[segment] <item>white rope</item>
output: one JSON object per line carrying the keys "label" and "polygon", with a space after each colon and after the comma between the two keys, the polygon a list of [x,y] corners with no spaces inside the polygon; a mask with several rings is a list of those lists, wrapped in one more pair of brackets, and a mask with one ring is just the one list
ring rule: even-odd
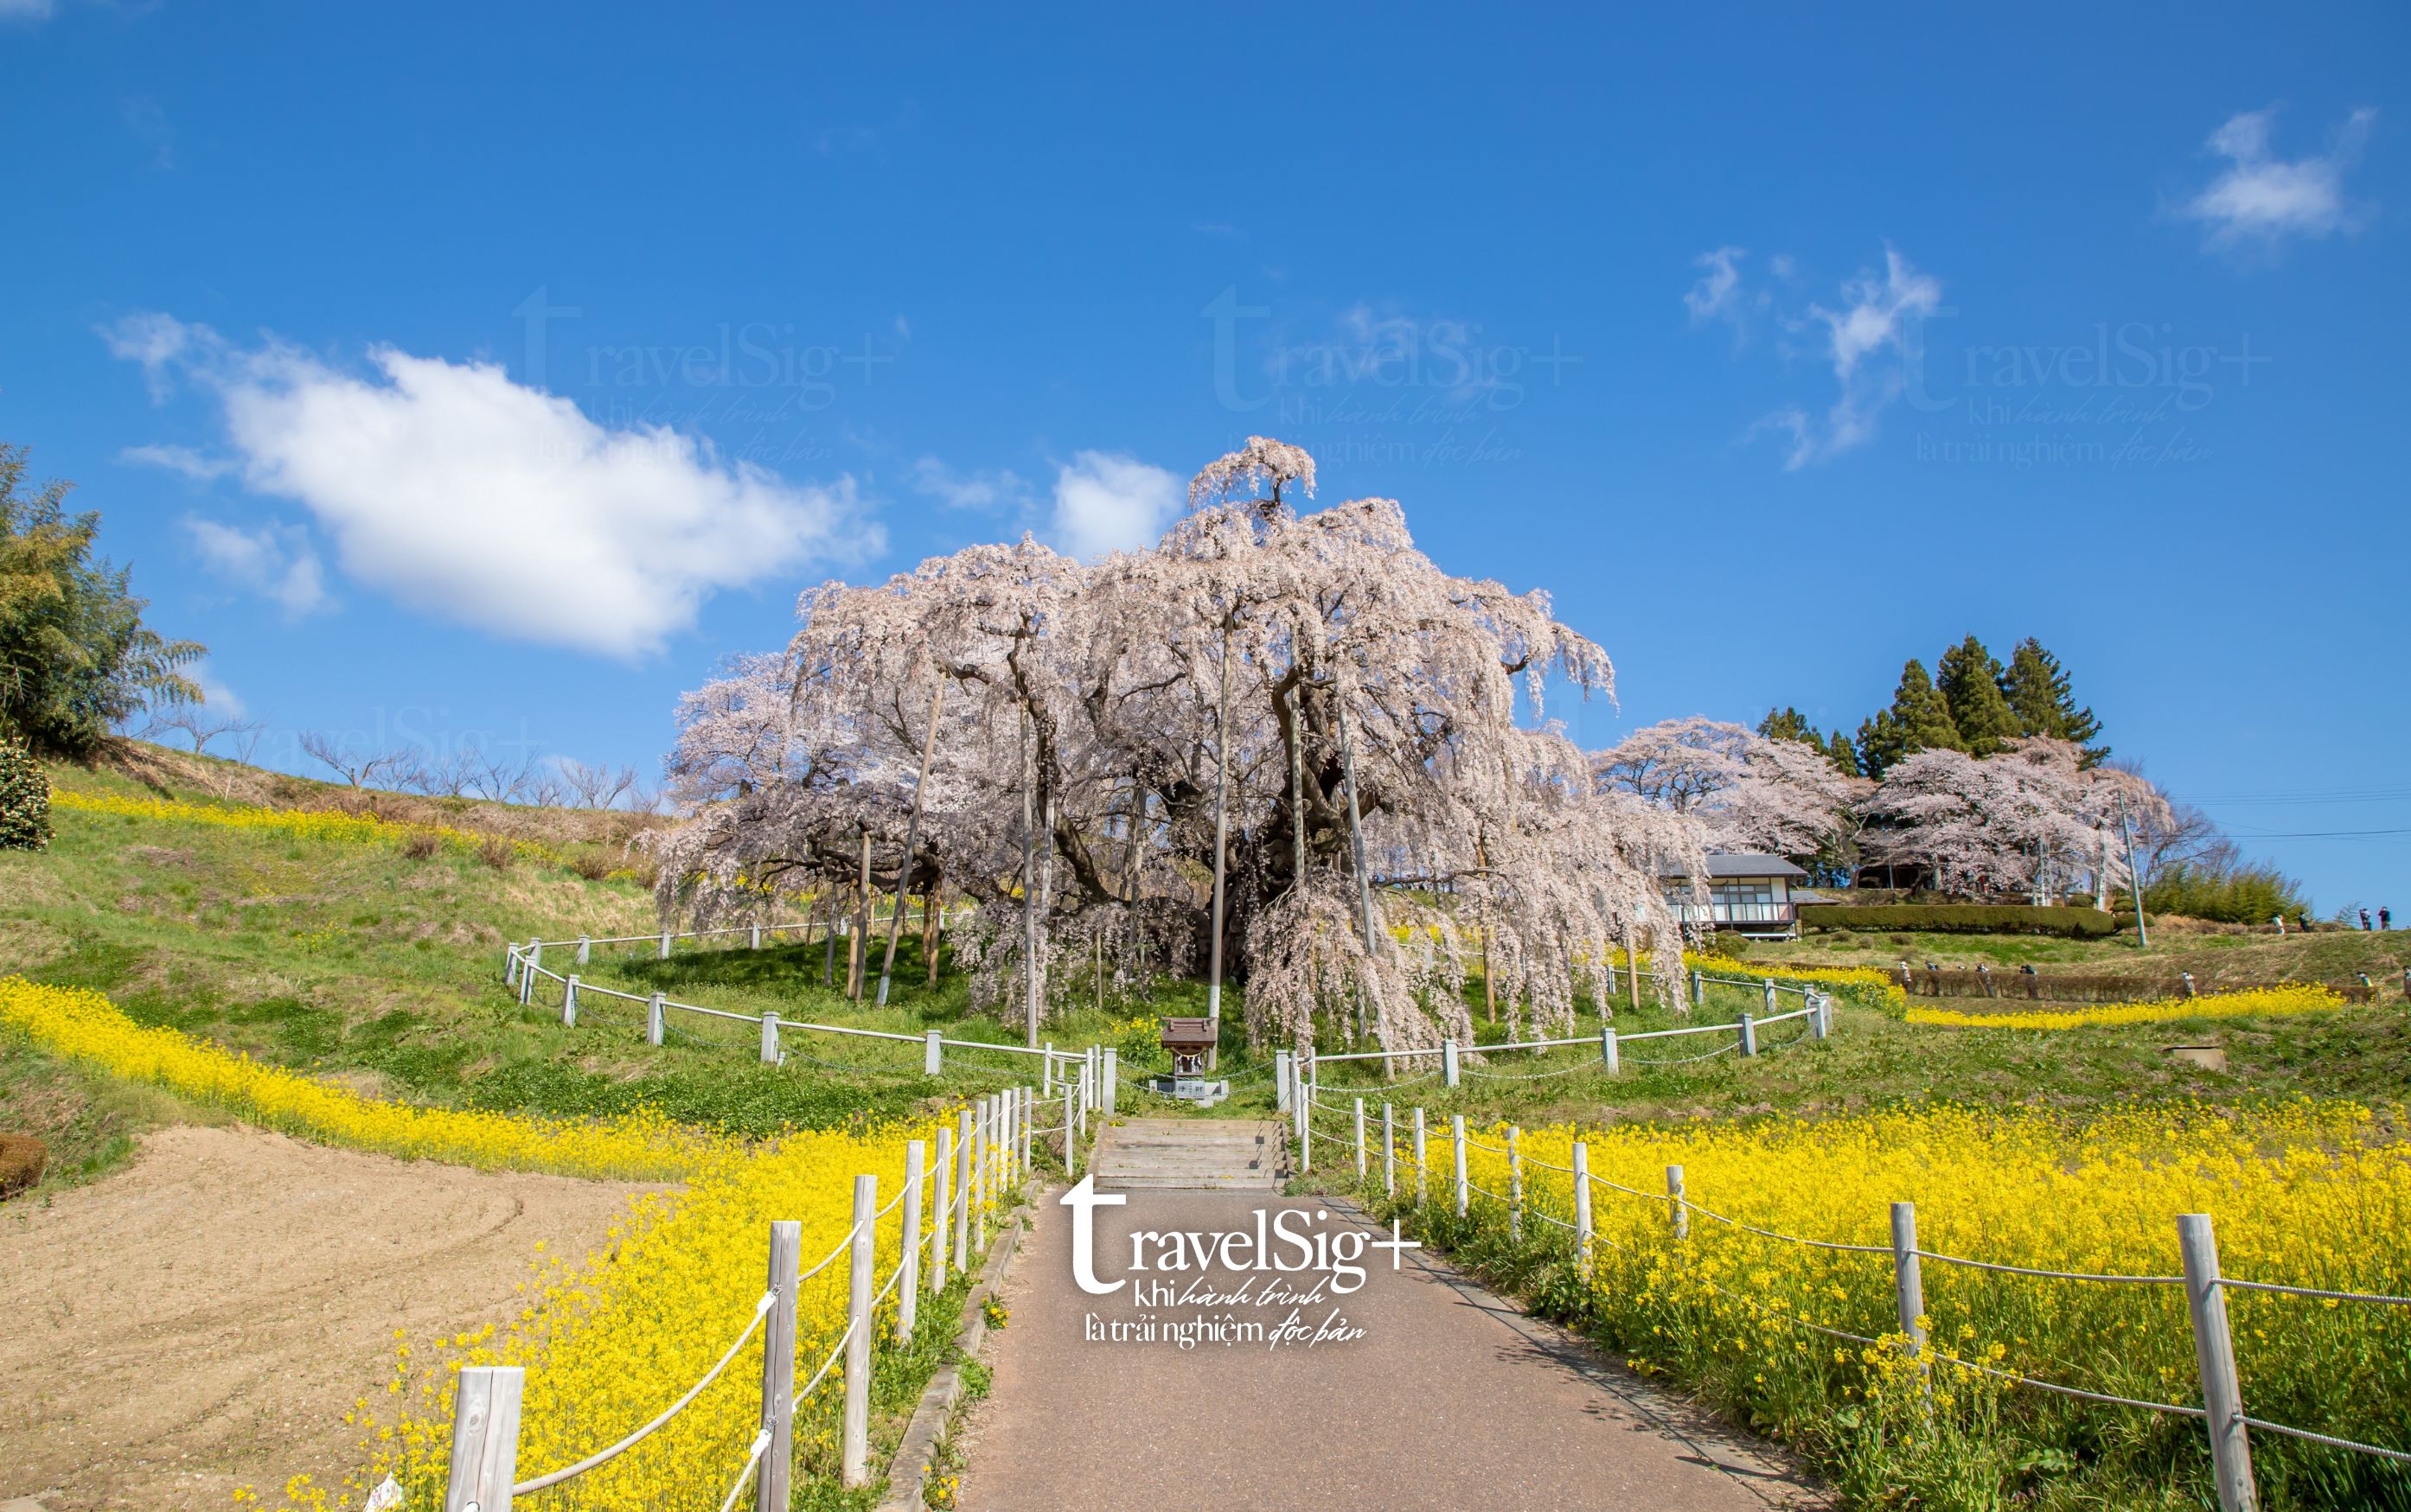
{"label": "white rope", "polygon": [[851,1319],[840,1335],[830,1354],[808,1383],[794,1394],[794,1401],[800,1402],[817,1387],[839,1359],[853,1333],[855,1326]]}
{"label": "white rope", "polygon": [[2382,1304],[2411,1305],[2411,1297],[2330,1290],[2221,1277],[2219,1283],[2222,1287],[2324,1300],[2347,1301]]}
{"label": "white rope", "polygon": [[650,1421],[614,1445],[575,1463],[513,1487],[512,1495],[523,1495],[566,1481],[613,1459],[645,1439],[691,1403],[700,1392],[711,1384],[752,1337],[778,1298],[776,1290],[767,1291],[756,1303],[752,1319],[734,1344],[694,1386]]}
{"label": "white rope", "polygon": [[771,1430],[766,1426],[758,1432],[752,1444],[747,1461],[738,1476],[721,1505],[720,1512],[731,1512],[741,1491],[759,1465],[772,1439]]}
{"label": "white rope", "polygon": [[2411,1462],[2411,1453],[2361,1443],[2276,1423],[2246,1416],[2242,1420],[2253,1428],[2323,1445],[2376,1456],[2401,1462]]}
{"label": "white rope", "polygon": [[1913,1252],[1921,1258],[1990,1272],[2048,1278],[2109,1283],[2124,1283],[2155,1285],[2184,1285],[2183,1276],[2166,1276],[2077,1272],[2023,1267],[1982,1261],[1921,1250]]}

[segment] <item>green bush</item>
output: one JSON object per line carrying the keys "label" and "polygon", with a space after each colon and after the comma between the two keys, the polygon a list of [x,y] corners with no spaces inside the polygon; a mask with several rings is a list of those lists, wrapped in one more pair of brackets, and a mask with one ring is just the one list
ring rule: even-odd
{"label": "green bush", "polygon": [[1799,911],[1803,926],[1878,932],[1915,931],[1937,933],[2040,933],[2083,938],[2113,935],[2118,925],[2112,916],[2095,909],[2060,906],[1956,904],[1859,906],[1832,904],[1803,906]]}
{"label": "green bush", "polygon": [[22,741],[0,741],[0,849],[40,850],[45,848],[52,833],[47,777],[41,764],[31,754]]}
{"label": "green bush", "polygon": [[2297,883],[2271,865],[2241,865],[2228,869],[2190,867],[2182,864],[2170,867],[2146,889],[2146,901],[2152,912],[2233,923],[2264,924],[2280,913],[2291,921],[2310,911]]}

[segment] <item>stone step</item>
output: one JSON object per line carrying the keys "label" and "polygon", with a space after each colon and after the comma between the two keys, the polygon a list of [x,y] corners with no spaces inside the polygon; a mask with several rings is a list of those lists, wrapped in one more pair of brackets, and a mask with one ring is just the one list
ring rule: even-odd
{"label": "stone step", "polygon": [[1275,1189],[1282,1174],[1279,1126],[1268,1122],[1138,1119],[1104,1128],[1091,1165],[1099,1186],[1175,1189]]}

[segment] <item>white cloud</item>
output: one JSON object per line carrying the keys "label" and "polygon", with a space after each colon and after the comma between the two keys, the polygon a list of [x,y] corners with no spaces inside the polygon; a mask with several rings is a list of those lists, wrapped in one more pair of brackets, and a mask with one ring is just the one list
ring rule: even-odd
{"label": "white cloud", "polygon": [[201,517],[187,517],[184,526],[206,567],[212,573],[277,604],[288,618],[300,618],[328,605],[323,565],[304,532],[296,528],[269,525],[253,531]]}
{"label": "white cloud", "polygon": [[191,448],[167,443],[147,443],[121,449],[117,460],[126,463],[159,467],[179,472],[197,482],[208,482],[236,471],[238,464],[229,459],[208,457]]}
{"label": "white cloud", "polygon": [[1915,269],[1889,245],[1881,277],[1869,270],[1842,285],[1843,306],[1837,310],[1812,303],[1802,329],[1822,325],[1825,348],[1841,392],[1819,424],[1798,405],[1785,406],[1762,418],[1750,432],[1781,431],[1792,439],[1784,464],[1789,471],[1829,459],[1873,438],[1878,414],[1903,391],[1906,364],[1911,356],[1909,335],[1917,322],[1939,309],[1943,288],[1938,281]]}
{"label": "white cloud", "polygon": [[1738,320],[1743,311],[1738,263],[1746,254],[1744,249],[1727,245],[1694,258],[1694,265],[1708,269],[1696,285],[1684,294],[1684,302],[1695,325],[1716,319]]}
{"label": "white cloud", "polygon": [[100,332],[114,356],[141,363],[153,402],[163,401],[170,389],[172,363],[186,354],[197,331],[206,331],[207,327],[192,327],[161,313],[141,313],[124,317]]}
{"label": "white cloud", "polygon": [[1059,548],[1080,558],[1093,558],[1116,550],[1132,550],[1154,545],[1183,506],[1182,485],[1173,473],[1126,456],[1081,450],[1059,471],[1056,484],[1052,531]]}
{"label": "white cloud", "polygon": [[1025,504],[1030,496],[1030,484],[1007,469],[966,473],[956,472],[934,457],[924,457],[914,463],[911,474],[912,487],[920,493],[935,499],[948,508],[984,510]]}
{"label": "white cloud", "polygon": [[2346,199],[2342,180],[2365,143],[2377,112],[2366,108],[2353,111],[2332,135],[2327,153],[2288,161],[2272,155],[2269,136],[2274,109],[2238,113],[2226,122],[2208,139],[2209,150],[2229,160],[2229,167],[2184,207],[2183,214],[2209,225],[2208,245],[2221,249],[2252,244],[2271,249],[2288,237],[2322,238],[2339,230],[2357,230],[2366,211]]}
{"label": "white cloud", "polygon": [[47,20],[54,10],[53,0],[0,0],[0,21],[21,21],[32,23]]}
{"label": "white cloud", "polygon": [[884,544],[877,525],[865,522],[853,480],[797,486],[751,463],[723,464],[709,443],[665,428],[605,429],[566,400],[513,383],[501,367],[373,349],[371,377],[337,370],[312,355],[275,342],[249,353],[231,348],[212,331],[161,315],[136,315],[106,334],[118,355],[142,362],[156,385],[171,369],[192,378],[222,400],[226,438],[250,489],[300,501],[331,538],[343,571],[427,612],[504,635],[629,658],[654,650],[690,625],[711,592],[875,551]]}

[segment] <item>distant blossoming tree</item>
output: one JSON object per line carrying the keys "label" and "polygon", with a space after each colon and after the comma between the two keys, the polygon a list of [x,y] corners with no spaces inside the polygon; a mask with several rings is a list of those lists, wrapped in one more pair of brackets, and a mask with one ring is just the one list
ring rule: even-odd
{"label": "distant blossoming tree", "polygon": [[1594,760],[1596,780],[1604,787],[1699,820],[1708,848],[1730,851],[1763,851],[1805,861],[1835,851],[1856,829],[1856,809],[1874,785],[1838,770],[1821,749],[1800,741],[1761,735],[1743,726],[1694,716],[1661,722],[1636,732]]}
{"label": "distant blossoming tree", "polygon": [[2108,768],[2085,768],[2083,749],[2069,741],[2033,737],[2011,739],[1998,754],[1982,758],[1943,748],[1917,752],[1891,766],[1866,807],[1870,855],[1878,861],[1923,865],[1943,892],[1966,894],[2025,893],[2038,899],[2063,892],[2081,871],[2094,874],[2097,894],[2126,881],[2117,820],[2122,800],[2129,818],[2166,821],[2166,797],[2130,774]]}
{"label": "distant blossoming tree", "polygon": [[1321,1020],[1375,1046],[1404,1050],[1472,1036],[1463,996],[1470,950],[1481,949],[1519,1034],[1566,1029],[1583,991],[1602,1001],[1610,953],[1630,942],[1658,954],[1672,982],[1681,929],[1656,880],[1661,866],[1697,876],[1698,823],[1594,780],[1594,761],[1550,724],[1518,721],[1518,691],[1538,721],[1548,677],[1585,693],[1613,691],[1603,650],[1555,619],[1546,595],[1446,574],[1415,548],[1397,503],[1372,498],[1301,515],[1315,484],[1313,459],[1298,447],[1254,437],[1192,481],[1190,510],[1154,547],[1084,564],[1034,542],[969,547],[871,587],[831,583],[802,595],[800,629],[782,658],[750,660],[684,702],[673,768],[705,807],[660,842],[663,908],[703,917],[839,886],[957,891],[981,905],[957,947],[978,1000],[1035,1033],[1052,974],[1079,960],[1192,969],[1208,952],[1218,832],[1228,894],[1221,941],[1254,1038],[1302,1041]]}

